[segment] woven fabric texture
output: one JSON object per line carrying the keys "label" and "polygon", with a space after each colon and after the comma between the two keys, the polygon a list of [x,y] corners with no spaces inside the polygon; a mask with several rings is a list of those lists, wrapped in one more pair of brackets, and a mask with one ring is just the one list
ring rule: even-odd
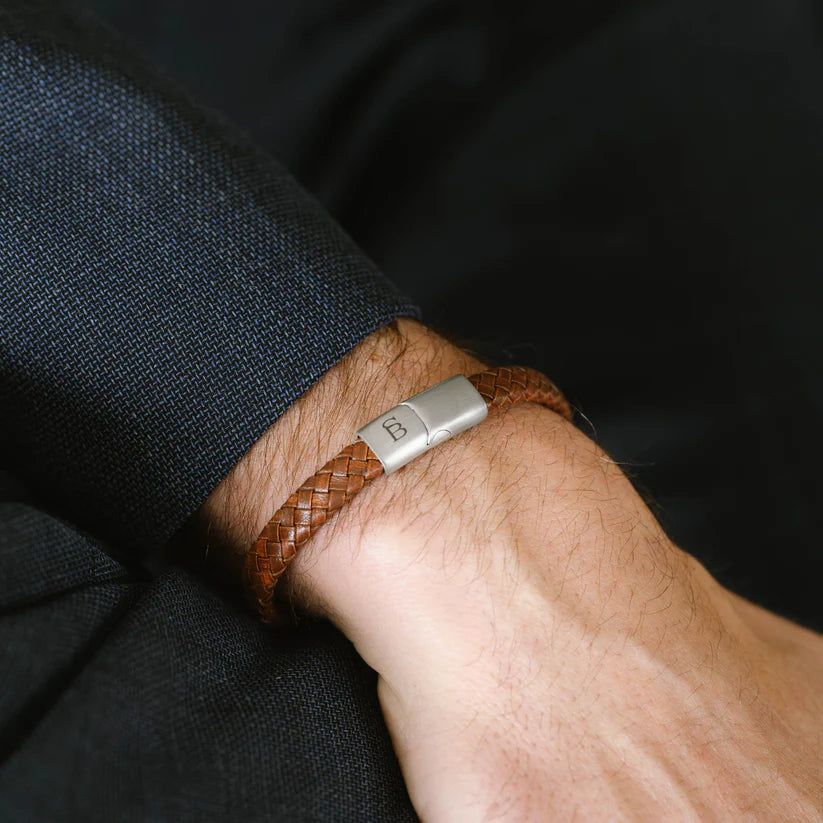
{"label": "woven fabric texture", "polygon": [[0,77],[3,111],[0,121],[0,188],[0,417],[15,421],[0,432],[0,447],[8,466],[56,510],[103,536],[142,550],[165,542],[269,425],[327,369],[374,329],[414,309],[283,169],[197,113],[107,63],[80,59],[65,47],[17,31],[0,40]]}
{"label": "woven fabric texture", "polygon": [[172,566],[150,576],[134,561],[155,555],[264,430],[328,368],[374,329],[414,309],[283,169],[152,76],[106,30],[51,5],[0,2],[0,598],[0,819],[12,823],[34,821],[405,821],[414,817],[376,700],[375,677],[344,637],[327,625],[305,626],[275,637],[230,600],[188,572]]}

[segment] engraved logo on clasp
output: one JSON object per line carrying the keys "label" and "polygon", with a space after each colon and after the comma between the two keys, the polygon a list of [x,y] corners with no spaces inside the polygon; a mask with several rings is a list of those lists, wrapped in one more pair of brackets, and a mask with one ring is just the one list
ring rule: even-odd
{"label": "engraved logo on clasp", "polygon": [[388,418],[382,423],[382,427],[385,429],[395,442],[404,437],[407,433],[407,429],[403,427],[396,417],[393,416]]}

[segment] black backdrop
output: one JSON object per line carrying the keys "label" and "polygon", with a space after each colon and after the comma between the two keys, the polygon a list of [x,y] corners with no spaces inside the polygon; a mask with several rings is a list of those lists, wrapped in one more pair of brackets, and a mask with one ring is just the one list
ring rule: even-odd
{"label": "black backdrop", "polygon": [[823,629],[820,595],[821,457],[823,334],[819,323],[823,173],[823,58],[820,4],[809,0],[674,0],[670,2],[498,2],[494,0],[274,0],[263,4],[252,0],[89,0],[91,7],[202,101],[224,113],[291,169],[394,280],[422,305],[427,320],[502,358],[538,366],[553,376],[587,417],[579,420],[629,471],[673,537],[733,589],[796,619]]}

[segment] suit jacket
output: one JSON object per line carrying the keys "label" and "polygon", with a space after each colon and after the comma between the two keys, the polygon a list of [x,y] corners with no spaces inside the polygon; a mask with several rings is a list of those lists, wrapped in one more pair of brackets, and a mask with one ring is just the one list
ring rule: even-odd
{"label": "suit jacket", "polygon": [[161,565],[162,549],[254,441],[325,371],[377,327],[416,310],[278,164],[157,80],[106,29],[69,11],[5,4],[0,5],[0,569],[0,819],[7,821],[414,820],[376,699],[375,676],[340,633],[323,623],[273,635],[231,599],[179,565]]}

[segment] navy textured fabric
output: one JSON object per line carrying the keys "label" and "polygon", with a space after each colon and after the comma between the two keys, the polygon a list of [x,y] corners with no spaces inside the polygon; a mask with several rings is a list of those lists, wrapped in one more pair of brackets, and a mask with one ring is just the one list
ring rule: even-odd
{"label": "navy textured fabric", "polygon": [[[374,676],[341,635],[325,623],[273,635],[186,571],[172,568],[147,582],[108,558],[102,546],[19,502],[0,504],[0,569],[16,581],[17,600],[0,604],[0,719],[0,818],[4,821],[395,821],[414,820],[377,704]],[[50,578],[49,592],[36,591],[38,579]]]}
{"label": "navy textured fabric", "polygon": [[414,309],[282,168],[155,79],[104,28],[49,7],[0,3],[0,628],[0,818],[4,821],[221,821],[306,820],[399,821],[415,819],[377,702],[374,675],[341,634],[325,623],[274,634],[190,572],[172,565],[150,576],[135,559],[156,554],[267,427],[328,368],[374,329]]}
{"label": "navy textured fabric", "polygon": [[375,328],[413,310],[349,240],[279,166],[245,146],[231,143],[206,120],[189,115],[112,67],[76,59],[62,47],[6,37],[0,46],[3,115],[0,121],[0,260],[2,264],[2,416],[16,424],[5,428],[2,448],[9,468],[71,520],[136,549],[164,543],[264,430],[332,364]]}

